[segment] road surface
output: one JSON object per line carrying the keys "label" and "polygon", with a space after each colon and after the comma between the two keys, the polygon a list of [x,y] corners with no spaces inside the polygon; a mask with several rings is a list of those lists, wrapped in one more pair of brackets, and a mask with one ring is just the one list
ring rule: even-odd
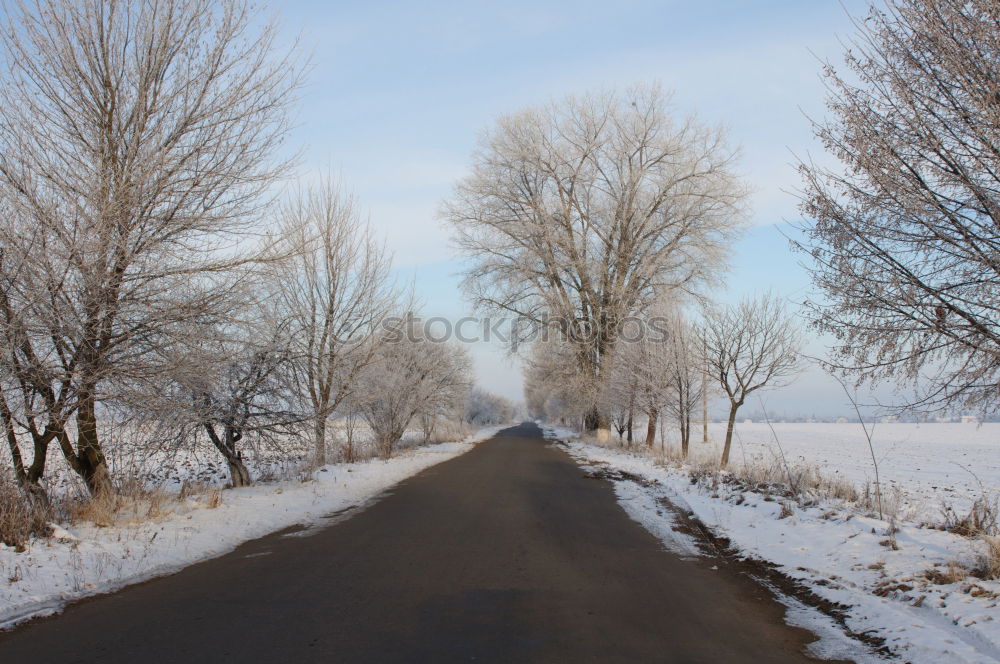
{"label": "road surface", "polygon": [[422,472],[335,525],[304,533],[277,534],[246,544],[230,554],[118,592],[75,604],[58,616],[37,620],[0,636],[0,662],[88,662],[144,664],[163,662],[672,662],[802,662],[810,634],[782,623],[783,609],[752,581],[733,573],[712,570],[709,562],[685,561],[662,549],[659,542],[621,510],[607,481],[588,478],[565,453],[544,442],[539,427],[527,424],[507,430],[463,455]]}

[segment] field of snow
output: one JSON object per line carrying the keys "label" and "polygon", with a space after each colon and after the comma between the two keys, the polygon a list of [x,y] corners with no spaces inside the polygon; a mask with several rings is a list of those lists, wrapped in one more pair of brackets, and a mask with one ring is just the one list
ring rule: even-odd
{"label": "field of snow", "polygon": [[409,449],[388,460],[373,459],[353,464],[327,465],[313,472],[305,481],[285,480],[223,491],[217,505],[211,492],[165,502],[157,516],[120,522],[104,528],[82,522],[75,525],[60,524],[52,538],[32,540],[23,553],[0,544],[0,629],[35,616],[57,612],[68,602],[89,595],[104,593],[156,576],[172,573],[190,564],[227,553],[243,542],[295,525],[323,526],[338,512],[364,504],[398,482],[436,464],[468,451],[477,442],[493,435],[500,426],[479,431],[462,442],[442,443]]}
{"label": "field of snow", "polygon": [[[141,433],[124,434],[117,432],[114,436],[106,435],[104,445],[112,477],[117,483],[176,493],[187,483],[208,487],[225,487],[230,481],[229,470],[225,461],[218,451],[203,437],[181,446],[151,443],[148,436]],[[312,443],[306,439],[289,436],[279,442],[246,441],[241,448],[243,459],[255,481],[271,481],[296,477],[311,466],[313,454]],[[54,448],[48,455],[44,483],[50,495],[57,498],[85,497],[86,491],[78,475],[70,469],[63,456]],[[355,461],[376,458],[379,454],[372,431],[363,422],[354,424]],[[345,438],[343,420],[334,420],[328,426],[328,461],[342,461],[340,445]],[[409,429],[395,447],[400,452],[422,445],[422,432]],[[453,427],[442,428],[431,440],[437,442],[462,439],[466,434]],[[0,455],[0,473],[9,465],[9,455]]]}
{"label": "field of snow", "polygon": [[[891,522],[861,513],[856,507],[832,498],[805,506],[697,475],[698,459],[716,458],[716,444],[693,443],[694,462],[685,464],[654,459],[640,447],[629,451],[617,446],[568,441],[567,450],[587,469],[611,469],[643,479],[638,483],[625,478],[614,481],[616,493],[625,511],[663,541],[665,547],[683,556],[693,555],[694,541],[677,531],[669,505],[694,516],[715,533],[728,538],[746,556],[776,564],[782,573],[804,584],[823,599],[850,607],[845,623],[852,632],[879,637],[893,654],[908,662],[1000,662],[1000,581],[980,579],[964,572],[979,565],[985,543],[922,525],[940,520],[942,500],[963,509],[980,493],[1000,491],[1000,425],[924,424],[877,424],[873,438],[883,482],[893,487],[901,507],[894,536]],[[789,463],[815,465],[826,475],[839,475],[861,484],[872,479],[870,452],[858,424],[775,424],[775,431]],[[790,607],[788,619],[825,635],[815,646],[816,654],[865,661],[875,658],[871,650],[841,636],[817,611],[805,609],[792,598],[780,598]],[[767,424],[740,425],[733,452],[733,465],[767,459],[779,452]],[[570,431],[549,429],[548,435],[566,440]],[[937,572],[960,572],[952,579],[933,578]],[[710,434],[722,432],[716,424]]]}
{"label": "field of snow", "polygon": [[[899,499],[902,517],[940,520],[942,506],[949,503],[958,513],[968,509],[972,501],[986,491],[1000,491],[1000,423],[971,424],[949,423],[877,423],[868,425],[886,498]],[[875,479],[872,458],[864,431],[859,423],[772,423],[774,433],[766,423],[737,424],[731,455],[732,464],[775,460],[783,449],[789,464],[814,466],[827,476],[845,478],[861,487]],[[709,444],[701,443],[701,427],[695,429],[691,446],[693,461],[718,460],[725,431],[725,424],[711,423],[709,429]],[[668,431],[667,449],[678,445]]]}

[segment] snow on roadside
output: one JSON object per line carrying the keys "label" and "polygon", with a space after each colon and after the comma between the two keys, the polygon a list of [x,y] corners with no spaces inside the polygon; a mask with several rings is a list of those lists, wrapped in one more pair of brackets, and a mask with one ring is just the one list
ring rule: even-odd
{"label": "snow on roadside", "polygon": [[[781,518],[782,504],[762,494],[693,482],[687,467],[660,466],[650,458],[612,448],[579,442],[567,442],[568,452],[586,469],[602,467],[642,478],[643,482],[615,481],[616,491],[625,511],[664,541],[667,548],[676,551],[678,538],[672,531],[669,511],[657,509],[662,498],[690,513],[718,535],[727,537],[744,555],[776,564],[782,573],[802,583],[822,599],[850,607],[845,622],[851,631],[880,637],[894,654],[909,662],[1000,662],[1000,582],[966,577],[954,583],[939,585],[925,577],[927,569],[946,569],[951,560],[973,565],[979,543],[949,533],[920,526],[914,521],[902,522],[895,536],[898,550],[890,548],[887,522],[858,515],[832,500],[812,507],[793,506],[791,515]],[[825,637],[813,649],[818,654],[863,660],[871,655],[858,654],[857,641],[831,642],[828,629],[813,629]],[[789,623],[822,622],[820,614],[788,597]],[[844,651],[848,644],[856,650],[853,654]]]}
{"label": "snow on roadside", "polygon": [[542,424],[543,432],[543,436],[546,438],[557,438],[561,439],[574,438],[578,438],[580,434],[569,428],[545,424]]}
{"label": "snow on roadside", "polygon": [[33,617],[58,612],[66,603],[86,596],[110,592],[130,584],[178,571],[185,566],[227,553],[245,542],[294,525],[314,526],[327,523],[326,516],[369,501],[397,483],[429,467],[455,457],[471,449],[475,443],[490,437],[502,427],[485,428],[462,442],[443,443],[412,449],[391,459],[325,466],[313,473],[312,480],[304,482],[284,481],[224,491],[219,506],[212,508],[204,494],[166,504],[163,516],[102,528],[87,523],[57,525],[51,538],[32,540],[23,553],[0,544],[0,629]]}

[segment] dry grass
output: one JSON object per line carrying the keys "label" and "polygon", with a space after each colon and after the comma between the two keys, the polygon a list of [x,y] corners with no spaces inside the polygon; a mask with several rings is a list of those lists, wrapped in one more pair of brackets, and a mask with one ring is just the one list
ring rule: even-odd
{"label": "dry grass", "polygon": [[212,509],[218,508],[222,500],[222,489],[200,482],[186,482],[182,485],[179,493],[175,495],[167,492],[160,487],[149,488],[144,486],[137,479],[118,483],[115,493],[95,496],[79,496],[68,510],[68,516],[71,521],[87,521],[101,527],[109,527],[117,524],[142,522],[167,516],[174,512],[179,504],[193,498],[202,506]]}
{"label": "dry grass", "polygon": [[51,532],[50,522],[53,518],[51,507],[36,500],[31,500],[17,485],[14,481],[5,475],[0,475],[0,543],[22,550],[32,536],[48,536]]}
{"label": "dry grass", "polygon": [[221,503],[221,488],[213,487],[207,490],[204,495],[203,505],[209,509],[216,509]]}
{"label": "dry grass", "polygon": [[427,441],[422,441],[421,444],[435,444],[454,441],[460,441],[464,439],[473,432],[470,427],[460,422],[456,422],[448,420],[443,420],[438,423],[430,437]]}
{"label": "dry grass", "polygon": [[110,527],[119,520],[119,514],[124,506],[124,500],[115,494],[109,493],[96,496],[89,496],[79,497],[72,502],[68,510],[68,517],[71,522],[80,521],[86,521],[100,527]]}
{"label": "dry grass", "polygon": [[[761,455],[738,457],[725,469],[720,466],[718,459],[683,458],[677,448],[648,448],[640,444],[625,449],[641,456],[649,457],[662,466],[683,469],[689,474],[692,484],[696,484],[712,494],[736,496],[737,501],[744,493],[757,493],[765,500],[780,502],[783,506],[778,518],[789,517],[785,504],[809,507],[831,500],[843,503],[847,511],[872,516],[878,513],[877,497],[872,484],[859,485],[838,474],[826,474],[813,464],[786,464],[776,453],[768,457]],[[881,492],[883,517],[890,521],[899,519],[907,504],[905,494],[897,487],[883,487]],[[620,449],[624,446],[616,441],[604,443],[587,439],[585,442]]]}
{"label": "dry grass", "polygon": [[981,539],[983,543],[983,549],[978,558],[976,567],[974,571],[977,576],[983,579],[993,580],[1000,579],[1000,536],[987,536],[983,535]]}
{"label": "dry grass", "polygon": [[942,510],[944,529],[950,532],[971,538],[998,535],[998,499],[995,494],[982,493],[973,503],[968,514],[960,517],[949,504],[942,505]]}
{"label": "dry grass", "polygon": [[811,506],[826,498],[856,504],[863,498],[853,483],[839,476],[830,477],[821,473],[817,466],[803,465],[786,467],[777,459],[768,460],[757,457],[735,464],[724,471],[717,462],[702,463],[690,468],[691,475],[696,481],[716,490],[720,484],[727,484],[742,491],[749,491],[768,496],[789,499],[802,506]]}
{"label": "dry grass", "polygon": [[969,570],[964,566],[958,562],[953,560],[948,562],[944,568],[936,566],[929,569],[924,572],[924,576],[933,583],[941,585],[948,585],[964,581],[969,575]]}
{"label": "dry grass", "polygon": [[196,499],[201,505],[210,509],[215,509],[222,503],[222,489],[202,482],[185,481],[182,485],[176,500],[183,502],[190,498]]}

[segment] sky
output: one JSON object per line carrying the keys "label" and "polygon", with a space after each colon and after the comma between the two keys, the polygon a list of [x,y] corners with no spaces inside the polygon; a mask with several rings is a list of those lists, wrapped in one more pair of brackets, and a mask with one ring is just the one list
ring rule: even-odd
{"label": "sky", "polygon": [[[272,6],[286,40],[297,39],[313,63],[301,96],[296,129],[289,143],[302,149],[301,178],[331,168],[353,192],[393,254],[398,278],[413,285],[426,315],[456,318],[473,313],[458,289],[462,264],[435,212],[458,178],[464,176],[477,140],[503,114],[544,103],[567,94],[655,83],[672,92],[677,114],[696,113],[703,122],[726,127],[732,142],[742,146],[741,172],[755,190],[749,230],[735,248],[728,288],[715,294],[724,303],[771,288],[796,306],[810,293],[809,276],[781,233],[799,219],[794,192],[799,184],[793,165],[795,157],[825,158],[812,135],[809,118],[823,118],[825,90],[819,73],[824,60],[839,64],[846,42],[856,33],[850,17],[864,16],[868,2],[853,0],[714,0],[710,2],[621,0],[614,2],[338,2],[291,0]],[[849,406],[837,382],[810,368],[790,387],[767,394],[767,407],[778,412],[825,415],[847,413]],[[498,346],[479,344],[472,347],[479,385],[519,401],[522,397],[519,363]],[[825,340],[811,339],[807,352],[822,355]]]}

